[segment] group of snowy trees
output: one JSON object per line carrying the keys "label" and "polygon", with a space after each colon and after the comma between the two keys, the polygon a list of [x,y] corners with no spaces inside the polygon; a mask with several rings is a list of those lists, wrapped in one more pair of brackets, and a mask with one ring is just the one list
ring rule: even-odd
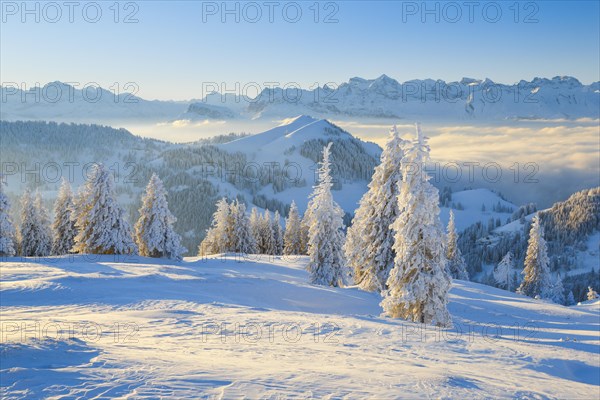
{"label": "group of snowy trees", "polygon": [[[198,249],[200,256],[221,253],[232,252],[244,254],[257,254],[280,255],[284,254],[284,234],[280,222],[281,216],[276,210],[272,219],[268,209],[261,215],[256,207],[251,210],[250,218],[246,214],[246,207],[244,203],[237,199],[229,203],[225,197],[217,202],[217,209],[213,215],[212,223]],[[292,240],[292,236],[288,235],[288,240]],[[294,214],[297,215],[297,207]]]}
{"label": "group of snowy trees", "polygon": [[571,305],[575,303],[572,291],[565,298],[565,291],[560,273],[554,279],[551,273],[549,266],[549,260],[547,246],[544,236],[544,232],[539,215],[537,215],[533,218],[529,234],[529,238],[522,272],[523,278],[520,284],[516,271],[513,255],[511,251],[507,253],[493,270],[493,277],[496,283],[500,288],[511,291],[516,289],[516,292],[522,294],[539,299],[547,299],[557,303]]}
{"label": "group of snowy trees", "polygon": [[18,252],[23,256],[43,256],[73,253],[106,254],[134,254],[138,252],[143,256],[179,259],[185,250],[180,244],[180,237],[172,228],[175,218],[169,210],[166,198],[166,192],[160,179],[155,174],[151,177],[142,200],[142,206],[139,211],[140,217],[135,226],[135,233],[131,228],[125,216],[125,211],[117,202],[112,173],[100,163],[94,169],[92,176],[75,196],[64,179],[54,206],[54,219],[52,225],[39,190],[33,196],[29,190],[24,191],[21,201],[21,223],[17,236],[9,214],[10,205],[2,189],[0,193],[0,255],[12,256]]}
{"label": "group of snowy trees", "polygon": [[[332,190],[334,184],[331,168],[332,142],[324,146],[318,170],[318,182],[311,195],[304,217],[300,218],[296,205],[292,203],[283,236],[283,250],[285,254],[309,254],[307,269],[312,283],[330,286],[344,286],[354,282],[364,290],[380,292],[383,297],[381,304],[386,313],[391,317],[448,327],[452,323],[447,308],[447,297],[452,277],[468,279],[464,260],[458,248],[453,214],[448,228],[449,236],[445,235],[439,218],[438,191],[430,182],[424,167],[429,160],[429,147],[419,128],[415,141],[404,141],[395,127],[391,131],[391,137],[381,156],[381,163],[376,167],[367,192],[361,200],[346,239],[344,232],[344,212],[333,199]],[[237,200],[231,203],[222,198],[217,205],[212,224],[199,250],[200,255],[236,251],[281,254],[276,238],[281,237],[278,212],[272,222],[268,209],[262,215],[254,208],[248,220],[238,214],[246,210]],[[247,249],[241,245],[241,238],[234,233],[248,225],[252,242]]]}
{"label": "group of snowy trees", "polygon": [[355,283],[364,290],[380,292],[386,288],[386,282],[394,264],[395,252],[393,248],[394,242],[394,234],[390,227],[396,220],[400,212],[397,198],[399,193],[401,178],[401,168],[404,155],[404,149],[407,144],[400,136],[396,128],[392,128],[391,136],[381,156],[381,162],[375,169],[367,191],[360,201],[354,217],[352,226],[348,229],[347,240],[345,244],[345,252],[349,267],[352,269]]}
{"label": "group of snowy trees", "polygon": [[279,211],[275,211],[272,217],[268,208],[261,214],[256,207],[252,208],[249,218],[246,214],[246,207],[244,203],[237,199],[229,203],[225,197],[217,201],[217,209],[213,215],[211,226],[207,231],[205,238],[200,245],[198,251],[200,256],[230,252],[245,254],[288,255],[298,255],[307,254],[308,238],[308,231],[306,220],[301,218],[296,203],[292,202],[288,217],[285,223],[285,230],[283,230],[280,222],[281,218]]}

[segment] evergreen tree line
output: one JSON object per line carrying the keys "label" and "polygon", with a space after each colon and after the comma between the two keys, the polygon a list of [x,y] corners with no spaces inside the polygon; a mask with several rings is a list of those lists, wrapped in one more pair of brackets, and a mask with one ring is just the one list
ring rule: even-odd
{"label": "evergreen tree line", "polygon": [[224,197],[217,202],[211,225],[207,231],[205,238],[201,243],[198,249],[199,256],[231,252],[244,254],[289,255],[306,254],[306,230],[303,224],[295,202],[291,204],[285,226],[285,230],[282,229],[280,212],[276,210],[271,217],[271,212],[268,208],[262,213],[254,206],[248,216],[243,198],[230,201]]}
{"label": "evergreen tree line", "polygon": [[139,211],[140,216],[133,228],[129,225],[125,210],[118,204],[113,175],[103,164],[97,164],[94,169],[92,177],[74,195],[67,180],[63,180],[59,193],[54,205],[54,221],[51,222],[39,191],[33,194],[27,189],[21,197],[21,223],[17,231],[10,217],[10,204],[4,192],[3,184],[0,184],[0,256],[13,256],[17,254],[28,257],[33,256],[39,257],[77,253],[86,254],[139,254],[143,256],[179,259],[186,249],[181,246],[181,238],[173,229],[175,218],[169,210],[164,185],[156,174],[151,176],[142,199],[142,205]]}

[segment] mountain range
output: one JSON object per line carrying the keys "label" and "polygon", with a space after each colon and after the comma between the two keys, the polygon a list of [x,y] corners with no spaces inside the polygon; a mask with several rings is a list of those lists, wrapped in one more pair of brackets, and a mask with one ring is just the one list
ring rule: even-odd
{"label": "mountain range", "polygon": [[1,87],[2,105],[1,120],[45,120],[63,122],[109,123],[114,121],[135,120],[150,122],[163,122],[183,120],[233,120],[282,119],[293,115],[308,114],[321,118],[361,117],[366,118],[420,119],[454,121],[494,121],[528,119],[557,119],[600,118],[600,81],[585,85],[573,77],[536,78],[508,85],[496,83],[489,79],[482,80],[466,78],[453,82],[429,79],[400,82],[386,75],[374,79],[352,78],[338,85],[329,84],[310,90],[287,87],[263,88],[254,99],[232,94],[209,93],[200,100],[177,101],[146,100],[129,93],[114,94],[110,91],[93,86],[75,87],[59,81],[25,90],[8,85]]}

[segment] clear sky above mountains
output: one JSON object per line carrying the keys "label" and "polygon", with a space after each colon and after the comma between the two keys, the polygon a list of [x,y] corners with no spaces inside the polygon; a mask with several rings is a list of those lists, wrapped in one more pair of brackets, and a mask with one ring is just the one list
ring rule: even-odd
{"label": "clear sky above mountains", "polygon": [[94,81],[107,88],[116,82],[122,90],[126,82],[136,82],[141,97],[180,100],[201,97],[203,82],[226,83],[228,88],[255,82],[262,86],[269,82],[287,83],[294,82],[304,87],[331,82],[341,83],[354,76],[373,78],[384,73],[401,81],[417,78],[439,78],[453,81],[467,76],[509,83],[538,76],[572,75],[586,83],[599,80],[599,2],[519,2],[455,2],[375,2],[358,1],[344,2],[283,2],[229,3],[192,1],[170,2],[162,1],[122,2],[115,8],[113,2],[82,2],[70,9],[61,2],[55,7],[39,2],[24,3],[2,1],[0,70],[2,82],[22,82],[29,86],[56,80],[85,84]]}

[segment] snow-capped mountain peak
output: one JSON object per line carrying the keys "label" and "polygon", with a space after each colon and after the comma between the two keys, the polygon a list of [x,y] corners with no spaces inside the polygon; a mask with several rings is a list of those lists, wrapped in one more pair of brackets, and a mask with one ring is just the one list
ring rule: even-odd
{"label": "snow-capped mountain peak", "polygon": [[280,125],[278,126],[289,126],[287,127],[303,126],[311,123],[316,121],[318,120],[309,115],[305,115],[303,114],[292,118],[287,118],[282,120]]}
{"label": "snow-capped mountain peak", "polygon": [[[600,82],[585,85],[572,76],[556,76],[551,79],[537,77],[530,81],[523,80],[513,84],[500,84],[487,77],[483,80],[466,77],[457,82],[429,79],[415,79],[401,83],[385,74],[374,79],[354,78],[337,86],[330,84],[311,90],[300,90],[293,98],[282,88],[264,88],[256,99],[241,99],[237,94],[213,92],[200,101],[181,102],[159,101],[148,101],[124,92],[117,95],[103,88],[73,86],[60,82],[51,82],[40,88],[25,90],[13,87],[0,87],[3,100],[1,116],[4,120],[35,119],[101,123],[119,118],[145,118],[151,121],[170,121],[178,119],[214,119],[219,120],[242,119],[280,119],[295,115],[311,115],[317,118],[348,116],[355,117],[443,120],[481,120],[581,118],[600,119]],[[54,101],[55,92],[62,92],[59,101]]]}

